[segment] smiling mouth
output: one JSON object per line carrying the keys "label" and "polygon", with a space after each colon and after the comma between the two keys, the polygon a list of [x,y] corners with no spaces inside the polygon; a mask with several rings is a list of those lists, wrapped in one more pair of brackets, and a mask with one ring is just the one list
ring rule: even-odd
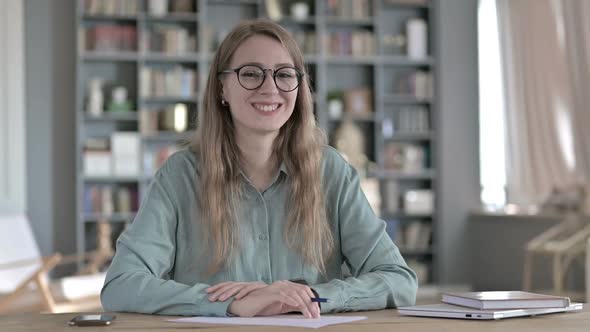
{"label": "smiling mouth", "polygon": [[281,105],[280,103],[272,104],[257,104],[255,103],[251,105],[256,109],[263,112],[270,112],[274,111],[280,107]]}

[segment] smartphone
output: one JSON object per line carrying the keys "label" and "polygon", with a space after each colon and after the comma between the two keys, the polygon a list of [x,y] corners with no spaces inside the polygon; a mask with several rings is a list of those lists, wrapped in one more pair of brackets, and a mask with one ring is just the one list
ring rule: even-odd
{"label": "smartphone", "polygon": [[91,315],[80,315],[75,317],[68,322],[70,326],[109,326],[116,317],[117,316],[110,314],[93,314]]}

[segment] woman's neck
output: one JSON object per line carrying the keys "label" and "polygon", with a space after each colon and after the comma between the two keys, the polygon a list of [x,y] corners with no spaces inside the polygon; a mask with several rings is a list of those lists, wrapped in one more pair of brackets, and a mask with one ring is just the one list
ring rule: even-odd
{"label": "woman's neck", "polygon": [[263,190],[269,186],[278,166],[275,156],[273,154],[273,143],[276,135],[261,135],[245,137],[242,135],[236,135],[236,140],[243,158],[243,170],[248,178],[259,190]]}

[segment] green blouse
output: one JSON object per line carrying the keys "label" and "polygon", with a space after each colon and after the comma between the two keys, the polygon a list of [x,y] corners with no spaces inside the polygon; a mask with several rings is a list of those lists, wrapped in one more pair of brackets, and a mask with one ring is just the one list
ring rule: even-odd
{"label": "green blouse", "polygon": [[[205,274],[208,262],[206,249],[199,245],[201,226],[194,220],[198,213],[196,185],[200,183],[199,156],[187,149],[172,155],[155,176],[134,220],[118,239],[115,256],[108,271],[101,295],[102,305],[106,311],[121,311],[168,315],[225,316],[232,297],[223,302],[210,302],[205,291],[209,286],[225,281],[262,281],[268,284],[278,280],[304,279],[323,297],[331,301],[321,305],[322,313],[344,311],[371,310],[414,304],[417,288],[416,275],[406,264],[399,251],[385,231],[385,222],[377,218],[361,190],[357,172],[333,148],[325,147],[322,170],[328,217],[335,235],[335,254],[328,260],[326,277],[304,262],[298,253],[287,246],[283,235],[290,196],[289,175],[283,164],[269,188],[260,193],[243,175],[245,192],[238,208],[240,250],[228,267],[212,275]],[[343,275],[343,263],[349,268],[350,275]]]}

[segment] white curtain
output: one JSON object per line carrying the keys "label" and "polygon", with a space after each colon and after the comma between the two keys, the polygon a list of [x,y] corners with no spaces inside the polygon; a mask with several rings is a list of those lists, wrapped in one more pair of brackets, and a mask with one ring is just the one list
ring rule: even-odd
{"label": "white curtain", "polygon": [[497,0],[497,9],[505,93],[506,124],[507,198],[509,203],[526,205],[541,203],[553,187],[567,185],[582,181],[587,183],[590,163],[590,117],[588,113],[590,78],[588,70],[590,66],[590,53],[587,49],[590,45],[590,1],[580,0]]}

